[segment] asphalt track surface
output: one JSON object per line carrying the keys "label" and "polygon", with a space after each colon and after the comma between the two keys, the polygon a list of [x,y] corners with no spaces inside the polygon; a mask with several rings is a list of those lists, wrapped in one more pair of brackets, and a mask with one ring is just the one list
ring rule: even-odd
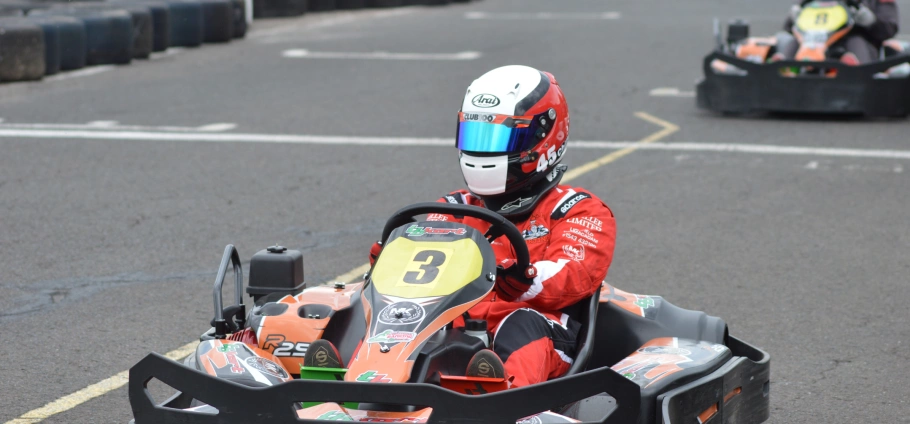
{"label": "asphalt track surface", "polygon": [[[244,258],[276,242],[304,251],[306,281],[318,285],[363,264],[387,216],[403,205],[433,199],[463,185],[453,147],[201,142],[56,136],[42,139],[30,135],[0,137],[0,422],[5,422],[129,368],[150,351],[165,353],[193,341],[207,327],[212,314],[210,289],[224,244],[234,243]],[[475,77],[494,67],[518,62],[551,71],[559,78],[571,104],[573,140],[636,141],[662,129],[634,115],[642,111],[681,128],[660,141],[848,148],[910,151],[910,122],[766,117],[723,117],[696,110],[693,98],[650,97],[651,89],[668,86],[691,92],[703,56],[711,47],[711,18],[749,17],[754,34],[775,32],[789,6],[789,0],[596,1],[487,0],[448,7],[310,15],[299,19],[257,21],[248,40],[207,47],[66,80],[0,85],[0,133],[22,124],[75,124],[189,127],[226,123],[220,133],[369,137],[450,138],[463,91]],[[910,422],[908,370],[910,249],[910,162],[906,158],[768,154],[640,149],[572,180],[606,200],[618,218],[618,241],[608,281],[628,291],[660,295],[681,306],[723,317],[736,335],[772,354],[772,423]],[[118,423],[131,419],[126,389],[122,387],[43,420],[64,423]],[[281,54],[290,49],[337,53],[374,52],[437,54],[480,52],[474,60],[403,60],[287,58]],[[569,14],[537,20],[468,19],[469,13],[554,12],[588,14],[618,12],[618,19],[584,19]],[[565,163],[575,167],[610,153],[610,149],[570,149]]]}

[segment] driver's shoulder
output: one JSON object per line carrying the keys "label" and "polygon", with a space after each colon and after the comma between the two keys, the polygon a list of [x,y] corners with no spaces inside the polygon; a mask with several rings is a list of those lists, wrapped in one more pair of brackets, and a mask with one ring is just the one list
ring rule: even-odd
{"label": "driver's shoulder", "polygon": [[602,209],[605,215],[612,217],[612,212],[603,200],[596,195],[581,187],[576,187],[565,185],[559,185],[547,193],[542,200],[539,207],[545,207],[550,209],[550,219],[563,219],[582,212],[590,212]]}

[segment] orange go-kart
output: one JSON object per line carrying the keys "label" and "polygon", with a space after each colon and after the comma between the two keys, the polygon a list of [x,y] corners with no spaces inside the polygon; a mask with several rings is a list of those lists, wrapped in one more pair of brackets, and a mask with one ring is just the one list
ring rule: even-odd
{"label": "orange go-kart", "polygon": [[[700,108],[727,113],[773,112],[798,113],[847,114],[886,117],[904,117],[910,113],[910,57],[907,53],[908,43],[894,39],[885,41],[881,49],[879,61],[860,65],[847,55],[842,40],[854,29],[857,0],[805,0],[793,24],[792,33],[769,37],[749,37],[749,24],[739,19],[728,24],[727,40],[722,40],[719,22],[715,21],[716,49],[703,60],[704,78],[696,84],[697,104]],[[783,44],[796,43],[795,57],[785,60]]]}
{"label": "orange go-kart", "polygon": [[[238,252],[228,245],[214,287],[215,318],[194,353],[182,365],[153,352],[129,370],[129,397],[136,423],[286,423],[348,421],[373,422],[483,423],[758,423],[769,418],[770,355],[728,334],[727,325],[720,318],[674,306],[661,297],[632,294],[604,284],[599,293],[564,311],[583,324],[573,365],[566,375],[537,385],[507,390],[509,380],[464,377],[467,364],[472,355],[487,346],[486,322],[468,319],[464,327],[452,324],[493,289],[497,268],[490,241],[504,236],[513,244],[520,267],[529,265],[528,248],[516,227],[498,214],[473,206],[424,202],[401,209],[387,223],[383,231],[384,249],[362,283],[305,288],[301,253],[274,246],[251,257],[248,293],[254,300],[248,314],[242,300],[243,279]],[[338,348],[343,363],[331,368],[303,366],[308,348],[316,339],[328,339]],[[486,234],[460,223],[431,221],[415,222],[413,217],[432,213],[477,217],[492,224]],[[235,305],[222,305],[222,281],[232,265],[235,278]],[[179,392],[156,405],[148,388],[155,379]]]}

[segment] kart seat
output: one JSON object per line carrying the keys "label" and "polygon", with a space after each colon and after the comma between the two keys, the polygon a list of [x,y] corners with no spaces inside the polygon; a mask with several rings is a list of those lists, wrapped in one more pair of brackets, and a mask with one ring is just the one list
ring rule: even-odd
{"label": "kart seat", "polygon": [[594,294],[569,308],[575,311],[575,316],[582,325],[579,331],[576,349],[576,356],[572,365],[565,376],[570,376],[576,374],[585,370],[589,358],[593,350],[597,311],[599,307],[600,299],[600,288]]}

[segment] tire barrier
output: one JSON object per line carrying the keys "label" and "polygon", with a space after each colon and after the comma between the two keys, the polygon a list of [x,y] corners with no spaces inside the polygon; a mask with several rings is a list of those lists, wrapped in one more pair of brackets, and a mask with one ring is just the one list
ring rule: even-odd
{"label": "tire barrier", "polygon": [[[80,19],[72,17],[62,16],[28,16],[27,19],[40,25],[54,25],[56,29],[58,41],[58,58],[59,70],[64,71],[78,69],[86,66],[86,33],[84,24]],[[47,66],[46,75],[52,74],[51,64]],[[49,44],[46,37],[45,41],[46,49]]]}
{"label": "tire barrier", "polygon": [[114,0],[109,3],[116,5],[138,5],[146,8],[150,11],[153,31],[151,51],[156,52],[165,51],[170,45],[170,12],[168,4],[163,2],[149,1],[123,0]]}
{"label": "tire barrier", "polygon": [[231,0],[233,17],[233,38],[243,38],[245,35],[248,28],[246,17],[246,2],[243,0]]}
{"label": "tire barrier", "polygon": [[31,16],[40,15],[73,16],[83,21],[86,33],[86,65],[112,64],[129,64],[133,57],[133,25],[132,16],[124,10],[96,10],[72,7],[61,7],[42,10],[35,10],[30,13]]}
{"label": "tire barrier", "polygon": [[150,56],[153,45],[153,34],[154,30],[151,12],[149,8],[145,6],[133,3],[123,3],[113,4],[105,2],[86,2],[82,3],[65,3],[63,8],[68,8],[97,11],[125,11],[130,15],[132,22],[132,53],[134,58],[146,59]]}
{"label": "tire barrier", "polygon": [[196,47],[202,44],[204,35],[203,12],[202,5],[196,2],[183,1],[179,0],[169,0],[167,3],[169,11],[170,29],[169,35],[170,41],[170,46],[187,47]]}
{"label": "tire barrier", "polygon": [[3,20],[0,24],[0,69],[0,81],[18,81],[39,79],[45,74],[45,53],[44,32],[41,27],[36,24],[20,19],[14,19]]}
{"label": "tire barrier", "polygon": [[309,4],[308,0],[253,0],[253,14],[254,18],[266,18],[301,16],[309,10]]}
{"label": "tire barrier", "polygon": [[233,6],[230,0],[198,0],[202,6],[203,16],[203,26],[204,30],[203,37],[203,42],[229,42],[233,37],[234,31],[233,27],[234,17],[234,11]]}
{"label": "tire barrier", "polygon": [[336,4],[336,0],[309,0],[309,11],[314,12],[318,12],[331,11],[337,8]]}
{"label": "tire barrier", "polygon": [[147,0],[110,0],[104,3],[114,6],[127,8],[132,7],[141,7],[147,9],[150,14],[152,33],[152,41],[151,52],[160,52],[166,50],[170,45],[170,36],[169,9],[167,4],[161,1]]}
{"label": "tire barrier", "polygon": [[362,9],[368,5],[366,0],[336,0],[336,8],[340,10]]}
{"label": "tire barrier", "polygon": [[0,27],[7,27],[3,24],[21,23],[27,25],[31,24],[36,25],[42,29],[44,44],[44,58],[45,66],[44,75],[49,75],[56,74],[60,69],[60,50],[61,38],[56,24],[52,23],[35,20],[31,20],[25,17],[0,17]]}
{"label": "tire barrier", "polygon": [[135,58],[149,58],[152,52],[162,52],[171,47],[196,47],[206,43],[222,43],[246,36],[249,25],[248,16],[259,18],[298,16],[310,11],[350,10],[373,7],[384,8],[414,5],[443,5],[452,2],[466,2],[471,0],[75,0],[0,0],[0,81],[38,80],[43,76],[93,65],[110,64],[128,64]]}
{"label": "tire barrier", "polygon": [[402,6],[408,4],[403,0],[368,0],[368,6],[371,7],[384,8],[393,7],[397,7]]}

